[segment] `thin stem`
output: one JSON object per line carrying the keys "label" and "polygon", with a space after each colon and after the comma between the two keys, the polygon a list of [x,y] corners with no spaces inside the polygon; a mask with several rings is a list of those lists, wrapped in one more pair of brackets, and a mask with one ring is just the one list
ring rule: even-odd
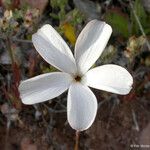
{"label": "thin stem", "polygon": [[138,131],[140,131],[140,130],[137,119],[136,115],[134,110],[132,108],[132,111],[133,121],[135,125],[135,129]]}
{"label": "thin stem", "polygon": [[10,38],[8,36],[6,39],[7,47],[7,49],[9,53],[10,58],[12,63],[13,66],[15,61],[14,60],[13,52],[12,52]]}
{"label": "thin stem", "polygon": [[78,149],[79,145],[79,131],[76,131],[75,144],[74,150],[80,150]]}
{"label": "thin stem", "polygon": [[10,114],[8,114],[7,121],[7,125],[5,138],[5,142],[4,149],[7,150],[8,150],[8,144],[7,144],[9,136],[10,127],[11,125]]}
{"label": "thin stem", "polygon": [[130,6],[133,12],[133,14],[138,24],[140,30],[142,34],[146,39],[146,43],[149,50],[150,50],[150,44],[147,38],[141,23],[139,19],[133,6],[133,4],[131,0],[129,0]]}
{"label": "thin stem", "polygon": [[[28,40],[20,39],[18,39],[14,37],[9,37],[9,40],[15,42],[27,43],[32,44],[32,41]],[[0,39],[4,40],[8,39],[5,37],[0,35]]]}
{"label": "thin stem", "polygon": [[32,43],[32,41],[28,40],[21,39],[13,38],[12,37],[12,41],[16,42],[14,41],[18,42],[27,43]]}

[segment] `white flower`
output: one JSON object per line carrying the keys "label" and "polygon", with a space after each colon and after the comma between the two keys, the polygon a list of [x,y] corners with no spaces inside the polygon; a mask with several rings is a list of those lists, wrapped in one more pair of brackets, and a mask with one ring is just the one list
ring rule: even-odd
{"label": "white flower", "polygon": [[21,99],[24,104],[33,104],[43,102],[54,98],[58,96],[64,92],[68,89],[67,107],[67,115],[68,121],[72,128],[76,130],[81,131],[88,129],[92,124],[95,118],[97,111],[97,100],[95,96],[88,86],[98,89],[124,95],[130,92],[133,81],[132,77],[127,70],[119,66],[111,64],[105,65],[89,70],[102,53],[109,39],[112,32],[112,29],[107,23],[96,20],[91,20],[85,27],[80,34],[77,40],[75,47],[75,54],[74,58],[73,55],[67,44],[65,42],[52,26],[48,25],[45,25],[40,29],[32,36],[32,40],[35,47],[39,54],[50,64],[54,66],[63,72],[56,72],[43,74],[27,80],[22,82],[19,87],[20,95]]}

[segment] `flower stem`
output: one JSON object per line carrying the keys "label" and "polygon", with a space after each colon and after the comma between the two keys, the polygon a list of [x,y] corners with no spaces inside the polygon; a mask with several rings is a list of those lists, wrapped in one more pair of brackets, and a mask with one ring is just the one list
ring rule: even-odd
{"label": "flower stem", "polygon": [[79,131],[76,131],[75,144],[74,150],[78,150],[79,144]]}

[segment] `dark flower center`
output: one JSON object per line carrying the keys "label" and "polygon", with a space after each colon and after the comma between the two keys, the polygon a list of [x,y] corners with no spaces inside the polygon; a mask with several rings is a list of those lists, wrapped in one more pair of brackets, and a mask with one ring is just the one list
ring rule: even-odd
{"label": "dark flower center", "polygon": [[80,82],[81,80],[81,76],[78,75],[74,78],[76,82]]}

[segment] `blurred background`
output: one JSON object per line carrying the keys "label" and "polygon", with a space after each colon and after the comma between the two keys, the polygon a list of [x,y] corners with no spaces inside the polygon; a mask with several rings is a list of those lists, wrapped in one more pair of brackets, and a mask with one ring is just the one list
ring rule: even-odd
{"label": "blurred background", "polygon": [[150,29],[150,0],[35,0],[0,0],[0,150],[73,150],[75,141],[75,131],[69,125],[67,121],[66,108],[66,93],[52,100],[47,102],[29,106],[22,103],[19,97],[18,86],[21,80],[27,79],[43,73],[56,71],[57,70],[45,62],[38,54],[33,46],[31,39],[32,34],[36,32],[38,28],[47,23],[52,25],[62,36],[71,48],[73,53],[75,43],[78,35],[87,22],[93,19],[97,19],[102,20],[111,25],[113,29],[113,33],[105,50],[102,55],[95,64],[95,66],[111,63],[125,67],[132,75],[134,79],[134,83],[132,91],[127,96],[121,96],[105,92],[92,89],[98,99],[99,107],[96,119],[91,128],[80,134],[80,139],[79,148],[83,150],[125,150],[134,149],[139,146],[143,145],[144,149],[150,149],[150,45],[149,41]]}

